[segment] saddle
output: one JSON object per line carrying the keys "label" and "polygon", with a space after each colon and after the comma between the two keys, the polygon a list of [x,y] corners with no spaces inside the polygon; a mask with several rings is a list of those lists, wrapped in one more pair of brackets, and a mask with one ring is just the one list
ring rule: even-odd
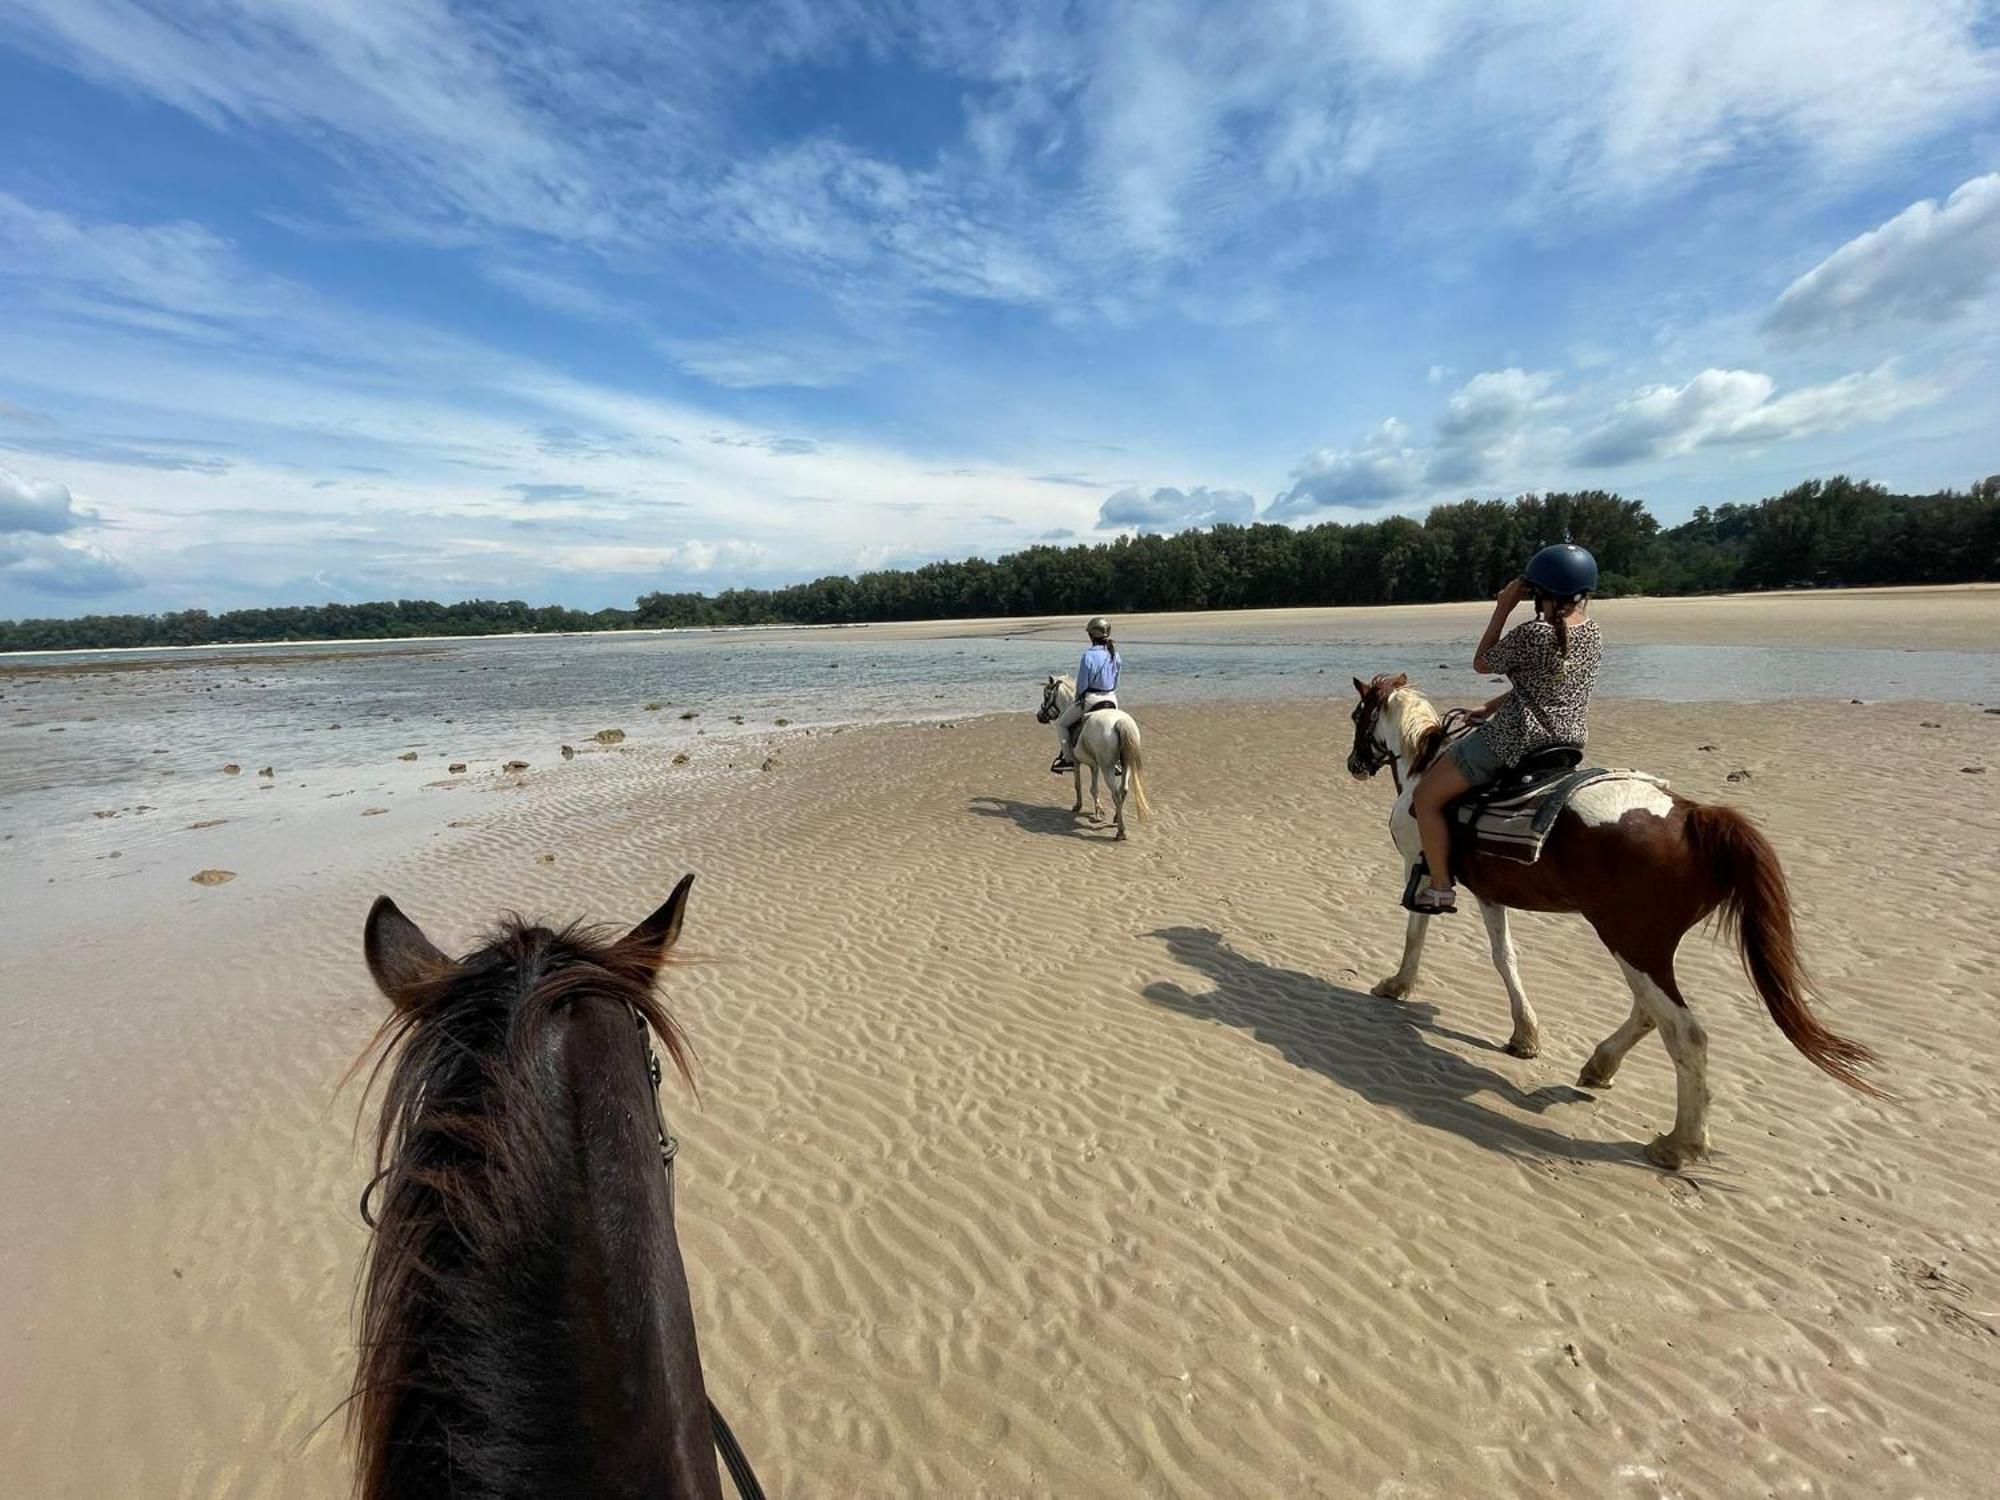
{"label": "saddle", "polygon": [[1085,716],[1100,711],[1116,711],[1119,706],[1115,700],[1102,700],[1086,705],[1083,711]]}
{"label": "saddle", "polygon": [[1627,777],[1636,773],[1582,767],[1582,746],[1557,743],[1532,752],[1493,782],[1475,789],[1446,806],[1456,847],[1522,863],[1534,863],[1556,821],[1575,792],[1597,781]]}

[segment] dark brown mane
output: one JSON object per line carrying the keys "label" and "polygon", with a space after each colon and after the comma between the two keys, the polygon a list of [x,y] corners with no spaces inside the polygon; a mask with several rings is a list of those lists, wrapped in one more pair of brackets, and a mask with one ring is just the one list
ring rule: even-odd
{"label": "dark brown mane", "polygon": [[[563,1422],[567,1402],[536,1397],[535,1372],[555,1365],[551,1343],[562,1331],[534,1291],[572,1274],[547,1226],[559,1221],[574,1197],[574,1158],[548,1044],[551,1026],[585,1007],[607,1005],[642,1017],[691,1084],[690,1048],[651,989],[662,955],[659,945],[576,926],[557,931],[510,918],[472,955],[397,995],[397,1008],[370,1046],[382,1048],[368,1084],[389,1069],[374,1146],[375,1241],[361,1294],[359,1359],[348,1423],[360,1459],[359,1494],[366,1499],[391,1493],[447,1493],[466,1496],[511,1493],[521,1476],[558,1470],[562,1450],[590,1440]],[[645,1076],[641,1049],[634,1039],[630,1087]]]}

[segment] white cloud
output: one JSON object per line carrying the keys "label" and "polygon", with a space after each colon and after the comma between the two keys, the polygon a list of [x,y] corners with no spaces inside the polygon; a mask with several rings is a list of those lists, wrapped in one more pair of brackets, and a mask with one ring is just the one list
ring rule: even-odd
{"label": "white cloud", "polygon": [[1776,332],[1793,335],[1854,330],[1894,320],[1947,321],[1981,298],[2000,275],[2000,172],[1967,180],[1941,206],[1933,200],[1921,200],[1882,224],[1850,240],[1787,287],[1770,310],[1765,323]]}
{"label": "white cloud", "polygon": [[1244,491],[1197,486],[1184,491],[1175,487],[1123,488],[1109,496],[1101,505],[1097,526],[1099,530],[1133,527],[1150,532],[1170,532],[1211,526],[1220,523],[1246,524],[1255,517],[1255,499]]}
{"label": "white cloud", "polygon": [[718,386],[729,388],[827,388],[845,385],[877,361],[878,356],[858,339],[846,343],[802,341],[778,338],[758,338],[664,339],[660,346],[685,370]]}
{"label": "white cloud", "polygon": [[1350,449],[1320,449],[1308,455],[1293,469],[1288,489],[1275,500],[1268,513],[1270,519],[1292,519],[1330,508],[1364,508],[1405,497],[1419,490],[1425,468],[1425,456],[1411,445],[1409,428],[1398,419],[1386,419],[1360,446]]}
{"label": "white cloud", "polygon": [[1438,422],[1437,443],[1428,461],[1425,477],[1434,484],[1452,485],[1489,477],[1515,459],[1529,422],[1554,404],[1549,394],[1557,379],[1553,372],[1532,372],[1512,367],[1476,375],[1451,396]]}
{"label": "white cloud", "polygon": [[69,538],[19,532],[0,534],[0,599],[15,586],[46,594],[87,597],[118,592],[138,586],[143,581],[133,570],[93,545]]}
{"label": "white cloud", "polygon": [[1929,383],[1903,381],[1887,365],[1774,397],[1775,382],[1768,374],[1736,369],[1706,369],[1681,386],[1649,386],[1620,402],[1579,442],[1575,458],[1584,465],[1612,467],[1647,459],[1675,456],[1716,444],[1777,442],[1879,420],[1934,398],[1939,391]]}
{"label": "white cloud", "polygon": [[95,518],[76,509],[69,488],[52,480],[31,480],[6,467],[0,467],[0,533],[27,532],[50,535],[71,531],[92,522]]}

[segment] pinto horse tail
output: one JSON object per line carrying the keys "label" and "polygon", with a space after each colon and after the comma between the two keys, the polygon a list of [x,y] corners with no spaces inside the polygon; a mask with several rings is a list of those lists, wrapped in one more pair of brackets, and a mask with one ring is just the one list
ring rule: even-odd
{"label": "pinto horse tail", "polygon": [[1132,796],[1138,816],[1143,819],[1150,818],[1150,809],[1145,793],[1142,772],[1141,737],[1137,725],[1129,717],[1119,718],[1115,728],[1121,762],[1124,768],[1126,786]]}
{"label": "pinto horse tail", "polygon": [[1774,849],[1753,823],[1739,811],[1722,805],[1694,804],[1688,811],[1687,832],[1700,866],[1708,872],[1714,884],[1717,918],[1725,938],[1733,936],[1745,969],[1780,1031],[1808,1060],[1839,1081],[1867,1095],[1884,1099],[1889,1095],[1858,1073],[1858,1067],[1878,1063],[1870,1049],[1830,1031],[1814,1016],[1807,1002],[1811,989],[1798,954],[1788,886]]}

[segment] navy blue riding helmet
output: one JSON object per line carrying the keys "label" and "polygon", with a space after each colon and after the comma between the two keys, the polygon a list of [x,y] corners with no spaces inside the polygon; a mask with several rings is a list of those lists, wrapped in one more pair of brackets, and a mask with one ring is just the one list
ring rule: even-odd
{"label": "navy blue riding helmet", "polygon": [[1566,543],[1545,547],[1532,558],[1525,571],[1524,578],[1529,585],[1541,593],[1561,599],[1569,599],[1596,590],[1599,580],[1599,568],[1592,554],[1581,546]]}

